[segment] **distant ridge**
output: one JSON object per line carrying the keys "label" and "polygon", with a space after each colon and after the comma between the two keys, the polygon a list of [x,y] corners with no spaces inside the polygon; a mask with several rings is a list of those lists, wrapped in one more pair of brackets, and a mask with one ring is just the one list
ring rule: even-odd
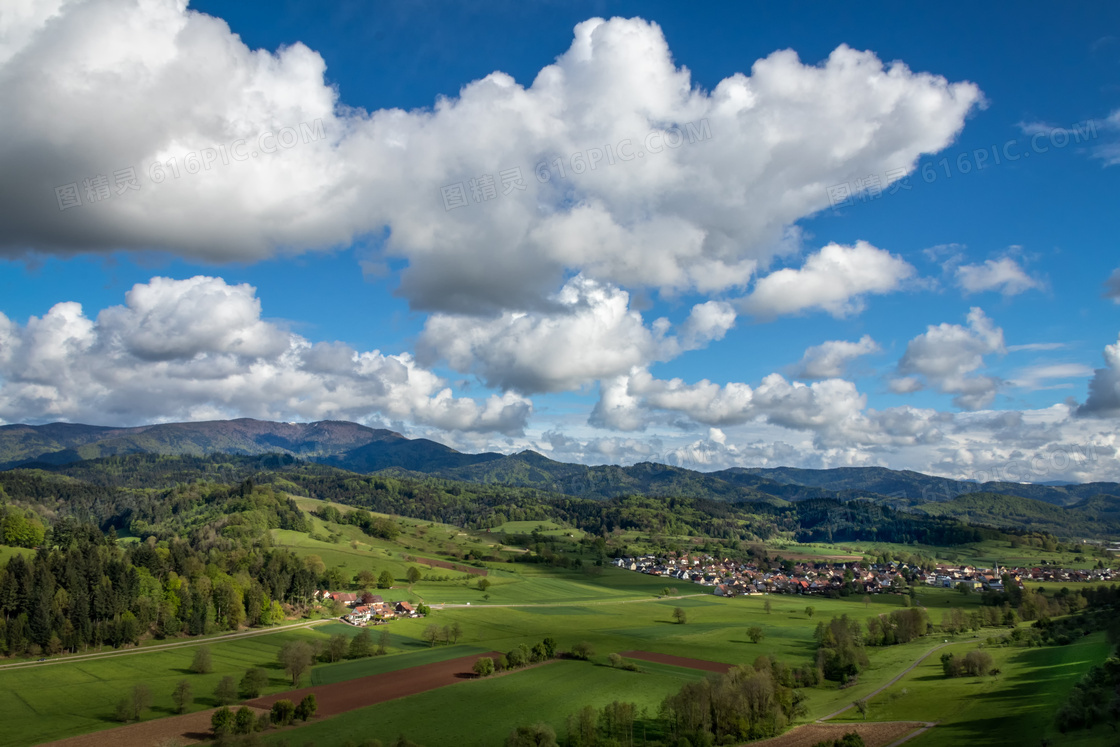
{"label": "distant ridge", "polygon": [[[400,472],[476,483],[528,488],[586,498],[610,498],[634,494],[695,497],[721,501],[801,501],[815,499],[867,499],[906,509],[953,501],[959,496],[978,493],[1013,496],[1065,507],[1077,506],[1103,517],[1113,515],[1114,498],[1120,498],[1120,483],[1064,484],[974,483],[879,467],[856,467],[818,470],[788,467],[768,468],[735,468],[706,473],[668,465],[645,462],[626,467],[614,465],[591,466],[555,461],[530,449],[510,456],[497,453],[467,454],[428,439],[411,439],[393,431],[342,421],[282,423],[243,418],[234,420],[159,424],[134,427],[111,427],[64,423],[0,426],[0,469],[28,466],[56,467],[85,460],[134,454],[197,456],[219,453],[248,456],[279,453],[357,473]],[[990,500],[983,506],[958,502],[954,509],[999,518]]]}

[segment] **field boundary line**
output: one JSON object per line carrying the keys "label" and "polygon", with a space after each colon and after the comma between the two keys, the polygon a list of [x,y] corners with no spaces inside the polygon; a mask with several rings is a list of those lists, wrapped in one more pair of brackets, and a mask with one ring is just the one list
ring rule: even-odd
{"label": "field boundary line", "polygon": [[213,637],[150,646],[62,656],[57,658],[48,658],[44,661],[27,661],[4,664],[0,664],[0,671],[20,669],[58,664],[90,661],[96,659],[163,651],[180,648],[185,648],[248,638],[307,628],[327,622],[337,621],[337,618],[324,618],[319,620],[309,621],[262,630],[250,630]]}

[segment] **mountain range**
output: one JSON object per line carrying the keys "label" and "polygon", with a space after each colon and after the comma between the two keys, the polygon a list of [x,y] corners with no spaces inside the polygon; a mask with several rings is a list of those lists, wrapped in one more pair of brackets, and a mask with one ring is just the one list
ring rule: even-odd
{"label": "mountain range", "polygon": [[428,439],[410,439],[396,432],[343,421],[288,423],[241,419],[225,421],[170,423],[133,427],[110,427],[63,423],[0,426],[0,470],[21,467],[55,467],[85,460],[144,453],[200,456],[217,453],[251,456],[278,453],[358,473],[382,472],[410,478],[429,476],[480,484],[530,488],[581,497],[608,498],[631,494],[676,495],[724,500],[798,501],[816,498],[866,498],[901,508],[917,508],[947,502],[939,514],[957,510],[986,513],[975,505],[954,503],[958,496],[976,494],[1014,496],[1060,507],[1083,506],[1111,516],[1115,499],[1120,499],[1119,483],[1047,484],[1000,482],[975,483],[879,467],[855,467],[819,470],[792,468],[737,468],[706,472],[647,462],[625,467],[614,465],[591,466],[555,461],[531,450],[509,455],[490,452],[475,454],[464,453]]}

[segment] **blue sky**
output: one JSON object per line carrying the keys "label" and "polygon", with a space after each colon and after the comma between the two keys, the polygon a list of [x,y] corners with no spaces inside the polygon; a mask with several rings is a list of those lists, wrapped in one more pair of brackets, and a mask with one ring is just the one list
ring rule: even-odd
{"label": "blue sky", "polygon": [[[1116,458],[1120,374],[1117,176],[1120,172],[1120,11],[1104,4],[1058,10],[1046,4],[930,7],[639,3],[333,4],[225,2],[28,2],[0,18],[0,94],[6,102],[0,227],[0,423],[68,421],[122,424],[245,416],[289,420],[350,419],[434,438],[464,450],[534,448],[561,460],[626,463],[650,458],[694,467],[881,464],[961,477],[1029,471],[1024,479],[1120,479]],[[642,157],[625,162],[603,153],[626,139]],[[503,194],[500,172],[516,168],[526,188]],[[494,177],[495,193],[471,192],[471,178]],[[291,140],[266,154],[262,134]],[[680,134],[680,147],[653,147]],[[116,177],[131,167],[133,189]],[[238,140],[245,159],[229,160]]]}

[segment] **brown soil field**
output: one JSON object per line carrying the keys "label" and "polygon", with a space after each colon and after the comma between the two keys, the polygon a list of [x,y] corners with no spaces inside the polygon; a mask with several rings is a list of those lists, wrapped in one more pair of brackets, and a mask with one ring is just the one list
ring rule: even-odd
{"label": "brown soil field", "polygon": [[656,663],[662,663],[687,668],[718,673],[725,673],[735,668],[736,665],[710,661],[642,651],[630,651],[619,653],[623,657],[648,661]]}
{"label": "brown soil field", "polygon": [[[151,747],[163,744],[184,746],[211,742],[213,737],[210,731],[211,718],[214,708],[185,715],[162,718],[73,737],[47,743],[42,747],[103,747],[108,744],[117,747]],[[259,709],[253,709],[255,715],[263,711]]]}
{"label": "brown soil field", "polygon": [[297,703],[309,693],[314,693],[317,701],[316,715],[326,717],[333,716],[359,708],[390,700],[424,692],[475,677],[472,671],[473,664],[485,655],[495,659],[500,656],[499,651],[486,654],[474,655],[336,683],[292,690],[246,701],[245,705],[257,708],[270,708],[274,702],[284,699]]}
{"label": "brown soil field", "polygon": [[421,565],[426,565],[430,567],[438,567],[457,571],[473,575],[486,576],[488,573],[488,569],[453,563],[441,560],[419,557],[415,557],[415,562]]}
{"label": "brown soil field", "polygon": [[[332,684],[298,689],[267,696],[231,706],[235,710],[243,705],[253,709],[255,713],[267,711],[276,700],[286,699],[298,703],[307,693],[314,693],[317,701],[316,717],[328,717],[366,706],[427,691],[473,678],[472,666],[481,656],[500,657],[499,651],[486,654],[468,656]],[[150,747],[164,743],[186,746],[211,741],[210,720],[215,708],[195,713],[153,720],[78,736],[49,743],[49,747]]]}
{"label": "brown soil field", "polygon": [[884,722],[882,723],[853,723],[837,724],[815,723],[799,726],[778,737],[749,743],[751,747],[810,747],[824,740],[835,740],[852,731],[858,732],[868,747],[886,747],[927,724],[920,722]]}

